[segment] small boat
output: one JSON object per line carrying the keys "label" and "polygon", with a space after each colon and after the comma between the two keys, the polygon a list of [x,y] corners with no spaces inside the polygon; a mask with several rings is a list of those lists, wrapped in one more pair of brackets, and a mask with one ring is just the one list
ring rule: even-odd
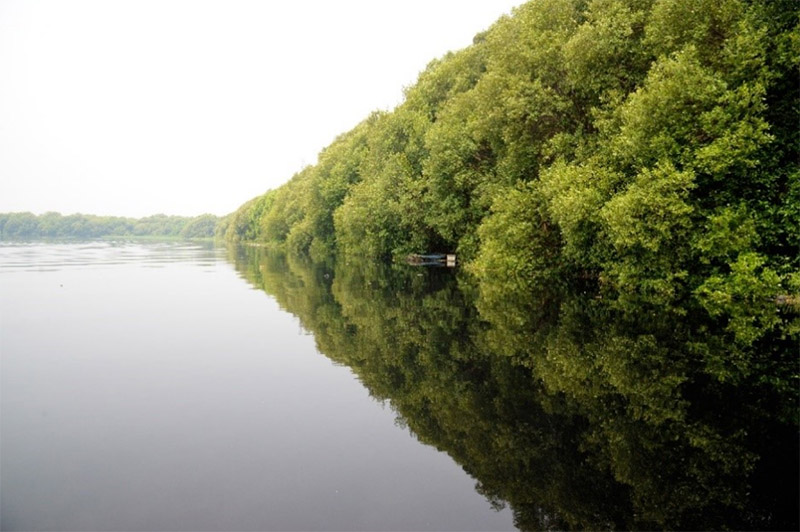
{"label": "small boat", "polygon": [[453,267],[455,266],[456,256],[453,254],[411,254],[406,257],[406,262],[411,265],[430,266],[444,266]]}

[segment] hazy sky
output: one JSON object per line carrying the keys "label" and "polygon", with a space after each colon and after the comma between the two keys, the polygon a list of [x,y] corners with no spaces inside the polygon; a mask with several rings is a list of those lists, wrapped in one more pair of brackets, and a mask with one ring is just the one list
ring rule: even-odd
{"label": "hazy sky", "polygon": [[243,202],[285,182],[304,165],[315,163],[317,153],[339,134],[353,127],[375,109],[391,109],[401,101],[403,87],[411,85],[430,60],[470,44],[474,34],[485,29],[523,0],[300,0],[270,1],[218,0],[0,0],[0,212],[16,211],[111,214],[137,217],[157,213],[192,215],[208,212],[220,215],[233,211]]}

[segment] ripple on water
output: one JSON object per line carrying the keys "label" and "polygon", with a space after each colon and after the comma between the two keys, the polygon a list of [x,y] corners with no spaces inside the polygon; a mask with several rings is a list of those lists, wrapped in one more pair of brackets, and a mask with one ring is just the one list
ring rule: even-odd
{"label": "ripple on water", "polygon": [[97,242],[28,242],[0,243],[0,273],[31,272],[55,272],[67,269],[103,268],[135,263],[144,267],[159,268],[172,263],[189,261],[206,268],[213,265],[224,257],[222,250],[205,243],[142,242],[120,241]]}

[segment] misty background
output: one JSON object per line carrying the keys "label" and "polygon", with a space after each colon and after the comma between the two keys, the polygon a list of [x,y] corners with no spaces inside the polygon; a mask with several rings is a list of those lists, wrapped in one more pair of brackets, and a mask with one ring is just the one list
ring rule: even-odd
{"label": "misty background", "polygon": [[315,162],[318,151],[377,109],[391,109],[403,100],[403,87],[411,85],[430,60],[470,44],[475,34],[486,29],[521,0],[294,1],[290,2],[179,0],[92,0],[42,1],[2,0],[0,10],[0,212],[15,211],[85,213],[139,217],[161,212],[187,216],[204,213],[227,214],[249,199],[281,184],[302,168]]}

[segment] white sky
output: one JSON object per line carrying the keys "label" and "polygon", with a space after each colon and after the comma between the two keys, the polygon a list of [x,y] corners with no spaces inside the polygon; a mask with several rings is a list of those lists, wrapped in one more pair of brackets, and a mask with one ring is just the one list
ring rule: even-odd
{"label": "white sky", "polygon": [[16,211],[82,213],[139,217],[156,213],[195,215],[203,213],[227,214],[247,200],[285,182],[303,166],[315,163],[317,153],[340,133],[349,130],[375,109],[391,109],[401,101],[403,87],[411,85],[430,60],[470,44],[473,36],[523,0],[296,0],[276,1],[214,0],[0,0],[0,212]]}

